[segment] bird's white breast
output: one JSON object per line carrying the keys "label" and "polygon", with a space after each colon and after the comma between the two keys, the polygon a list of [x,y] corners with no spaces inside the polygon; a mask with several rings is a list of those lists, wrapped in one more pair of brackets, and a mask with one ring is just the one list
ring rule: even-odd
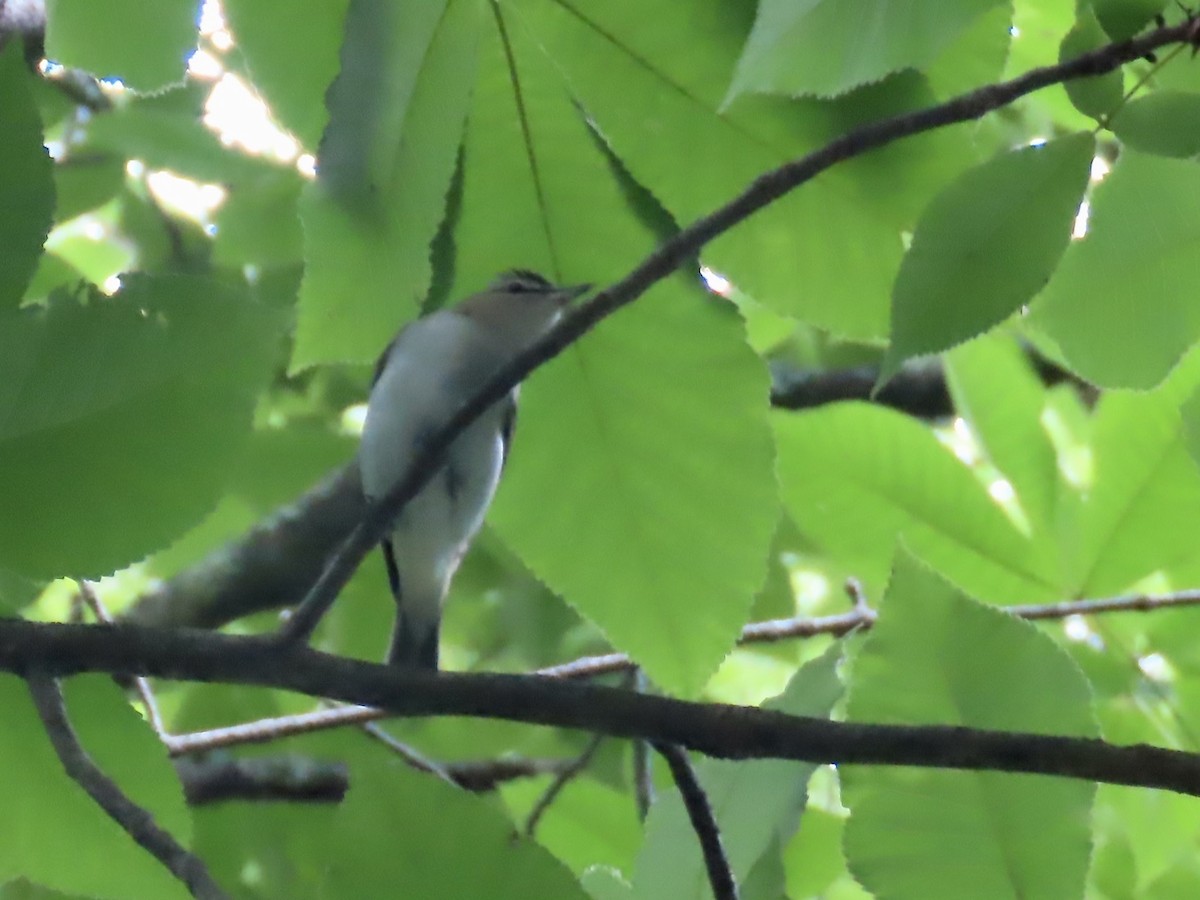
{"label": "bird's white breast", "polygon": [[[489,349],[477,324],[446,309],[412,323],[398,337],[372,390],[360,450],[363,491],[370,500],[383,496],[406,475],[417,449],[453,414],[465,399],[495,373],[501,363]],[[392,538],[400,572],[438,582],[447,579],[481,522],[498,482],[504,451],[500,428],[506,411],[500,403],[483,414],[454,441],[447,455],[446,466],[406,507],[395,523]]]}

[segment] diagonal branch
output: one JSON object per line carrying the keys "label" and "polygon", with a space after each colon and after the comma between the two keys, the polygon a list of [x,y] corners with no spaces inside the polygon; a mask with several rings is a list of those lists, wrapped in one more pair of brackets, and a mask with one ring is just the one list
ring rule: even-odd
{"label": "diagonal branch", "polygon": [[738,894],[737,884],[722,842],[718,824],[707,796],[684,750],[673,744],[655,743],[654,747],[667,763],[700,844],[714,900],[737,900]]}
{"label": "diagonal branch", "polygon": [[1169,44],[1196,42],[1200,16],[1192,16],[1180,24],[1151,31],[1144,36],[1109,45],[1056,65],[1034,69],[1010,81],[989,85],[915,112],[880,120],[850,131],[814,152],[761,175],[729,203],[678,232],[619,281],[567,315],[545,335],[502,367],[483,387],[461,405],[438,430],[433,431],[414,458],[408,474],[368,510],[364,518],[338,549],[322,574],[279,634],[284,644],[306,640],[367,553],[375,546],[403,506],[416,495],[441,467],[446,450],[458,434],[541,365],[559,354],[608,316],[640,297],[644,292],[695,256],[704,245],[766,206],[840,162],[916,134],[978,118],[1039,89],[1068,80],[1104,74]]}
{"label": "diagonal branch", "polygon": [[177,842],[172,835],[157,824],[150,813],[130,800],[112,780],[100,769],[83,748],[69,720],[61,688],[56,679],[34,670],[26,675],[30,694],[52,745],[68,776],[78,783],[104,811],[140,845],[148,851],[181,881],[195,897],[205,900],[218,900],[227,896],[212,878],[203,862]]}
{"label": "diagonal branch", "polygon": [[411,672],[334,656],[267,638],[121,625],[77,625],[0,619],[0,670],[27,677],[31,672],[51,677],[92,671],[271,687],[378,708],[402,717],[465,716],[571,728],[679,745],[720,759],[780,758],[821,764],[895,765],[1040,774],[1159,789],[1200,797],[1200,755],[1144,745],[1120,746],[1096,739],[997,731],[942,725],[906,726],[836,722],[729,704],[692,702],[596,685],[528,675]]}

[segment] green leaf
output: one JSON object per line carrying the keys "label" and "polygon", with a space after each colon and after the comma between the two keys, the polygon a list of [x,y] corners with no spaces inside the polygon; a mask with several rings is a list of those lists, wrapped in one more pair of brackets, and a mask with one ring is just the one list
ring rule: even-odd
{"label": "green leaf", "polygon": [[1184,427],[1184,435],[1185,447],[1193,460],[1200,464],[1200,389],[1196,389],[1180,407],[1180,413]]}
{"label": "green leaf", "polygon": [[381,888],[389,895],[419,897],[477,897],[483,884],[487,898],[583,898],[587,896],[565,867],[534,842],[514,837],[510,821],[490,804],[432,776],[398,766],[361,765],[356,769],[354,783],[339,811],[331,845],[330,866],[323,897],[379,897]]}
{"label": "green leaf", "polygon": [[99,206],[116,196],[125,183],[125,159],[114,155],[85,155],[81,157],[70,156],[54,165],[53,169],[57,200],[54,214],[56,221],[63,222]]}
{"label": "green leaf", "polygon": [[1088,236],[1070,245],[1056,273],[1033,307],[1032,321],[1055,340],[1070,366],[1089,380],[1106,387],[1150,388],[1163,379],[1200,335],[1200,305],[1195,302],[1195,248],[1200,240],[1200,167],[1194,162],[1160,158],[1126,150],[1107,179],[1098,186],[1092,200]]}
{"label": "green leaf", "polygon": [[[338,808],[331,804],[229,801],[221,803],[205,804],[194,808],[195,828],[194,850],[207,864],[214,879],[234,897],[257,898],[287,898],[291,900],[317,900],[328,863],[330,836]],[[311,769],[311,757],[285,756],[282,763],[293,762],[298,781]],[[235,718],[235,708],[225,705],[226,722]],[[237,708],[236,715],[246,712]]]}
{"label": "green leaf", "polygon": [[[570,780],[539,819],[536,835],[538,843],[580,875],[591,866],[604,865],[627,871],[631,866],[642,837],[642,830],[635,807],[629,795],[592,778],[582,777]],[[513,781],[502,789],[511,807],[529,811],[545,792],[549,779]]]}
{"label": "green leaf", "polygon": [[1178,91],[1159,90],[1131,101],[1122,107],[1111,120],[1110,127],[1128,148],[1161,156],[1187,158],[1200,154],[1200,95]]}
{"label": "green leaf", "polygon": [[632,890],[629,884],[623,880],[619,872],[608,867],[596,866],[586,871],[581,878],[581,884],[593,900],[627,900],[632,897]]}
{"label": "green leaf", "polygon": [[[186,888],[122,829],[62,769],[21,679],[0,675],[0,705],[5,711],[4,729],[0,729],[0,768],[6,815],[0,818],[0,883],[19,875],[57,890],[89,896],[187,898]],[[185,845],[190,842],[191,823],[178,778],[161,743],[124,700],[119,689],[104,675],[76,676],[63,684],[70,720],[85,750],[134,802],[149,810],[159,824]],[[70,865],[64,865],[62,847],[71,846]]]}
{"label": "green leaf", "polygon": [[[784,761],[729,761],[707,760],[696,766],[696,774],[707,794],[717,820],[726,854],[738,883],[742,883],[767,852],[778,854],[778,842],[792,835],[805,804],[807,781],[817,765]],[[662,900],[703,900],[711,895],[704,862],[686,811],[675,789],[657,800],[647,820],[645,842],[634,869],[634,897]],[[826,717],[843,692],[835,670],[842,654],[836,645],[800,669],[781,695],[764,706],[794,715]]]}
{"label": "green leaf", "polygon": [[330,121],[321,142],[318,181],[307,188],[301,202],[307,260],[292,367],[294,371],[319,362],[347,361],[364,362],[374,359],[398,327],[413,316],[431,281],[430,246],[443,215],[475,72],[482,9],[478,0],[452,0],[444,5],[397,6],[384,0],[354,0],[347,16],[341,72],[328,93]]}
{"label": "green leaf", "polygon": [[161,547],[197,520],[216,501],[232,460],[248,433],[256,394],[263,384],[276,351],[279,324],[273,314],[249,302],[241,291],[207,278],[128,276],[122,291],[110,299],[92,293],[85,306],[66,296],[53,297],[47,307],[17,310],[0,323],[0,492],[6,500],[0,523],[0,565],[31,575],[98,575],[113,571]]}
{"label": "green leaf", "polygon": [[1047,540],[1053,521],[1059,481],[1055,448],[1040,420],[1046,404],[1046,392],[1021,349],[1011,339],[987,336],[960,347],[946,356],[946,374],[955,409],[969,424],[987,459],[1012,486],[1017,501],[1039,540]]}
{"label": "green leaf", "polygon": [[631,654],[664,689],[692,694],[705,683],[731,648],[764,576],[767,554],[778,513],[772,465],[773,448],[764,405],[768,385],[760,360],[745,346],[741,325],[731,307],[683,288],[678,280],[659,285],[634,306],[607,321],[567,353],[534,374],[525,390],[513,450],[491,520],[500,534],[540,578],[603,630],[614,646]]}
{"label": "green leaf", "polygon": [[1000,79],[1003,74],[1013,37],[1013,8],[1006,1],[980,16],[960,35],[924,70],[936,95],[941,98],[948,98]]}
{"label": "green leaf", "polygon": [[800,827],[785,849],[784,859],[787,876],[787,897],[829,896],[826,891],[838,876],[846,874],[846,864],[842,852],[842,844],[845,822],[844,816],[830,813],[810,804],[802,816]]}
{"label": "green leaf", "polygon": [[923,67],[985,11],[998,4],[1001,0],[956,0],[931,5],[915,0],[764,0],[759,4],[756,21],[735,71],[728,100],[750,91],[796,95],[834,96],[902,69]]}
{"label": "green leaf", "polygon": [[1097,410],[1093,427],[1094,485],[1079,513],[1077,533],[1063,545],[1073,552],[1069,594],[1073,596],[1103,596],[1123,591],[1145,576],[1196,555],[1195,543],[1178,523],[1188,520],[1200,506],[1200,470],[1186,452],[1179,415],[1174,404],[1153,395],[1106,394]]}
{"label": "green leaf", "polygon": [[297,207],[303,182],[295,171],[281,171],[269,174],[232,190],[216,214],[215,223],[217,227],[213,257],[220,265],[235,266],[250,264],[261,266],[284,265],[301,261],[303,240]]}
{"label": "green leaf", "polygon": [[135,90],[149,92],[183,80],[188,56],[196,45],[199,5],[196,0],[160,0],[149,7],[143,0],[112,0],[98,4],[91,0],[47,0],[46,55],[62,65],[83,69],[102,77],[116,77]]}
{"label": "green leaf", "polygon": [[1057,565],[1053,549],[1022,535],[971,471],[923,425],[896,412],[862,403],[843,403],[806,413],[776,416],[780,476],[785,506],[798,526],[836,561],[863,579],[871,593],[882,591],[896,542],[900,538],[955,583],[985,599],[1004,603],[1045,601],[1059,596]]}
{"label": "green leaf", "polygon": [[255,88],[264,95],[274,116],[310,151],[314,151],[328,118],[323,95],[338,71],[338,51],[349,0],[224,0],[222,8]]}
{"label": "green leaf", "polygon": [[1004,320],[1037,293],[1053,272],[1069,242],[1071,226],[1086,187],[1095,144],[1090,134],[1077,134],[1042,145],[1025,147],[999,156],[962,174],[932,202],[921,218],[894,285],[892,304],[892,338],[880,376],[881,383],[894,374],[907,357],[948,349]]}
{"label": "green leaf", "polygon": [[1151,21],[1156,14],[1161,13],[1167,4],[1166,0],[1090,0],[1090,4],[1097,19],[1107,35],[1114,41],[1121,41],[1133,36]]}
{"label": "green leaf", "polygon": [[[1063,85],[1071,101],[1080,112],[1094,118],[1102,118],[1117,108],[1122,102],[1124,95],[1122,70],[1118,69],[1101,75],[1067,80]],[[1090,6],[1084,6],[1075,25],[1063,40],[1059,55],[1059,61],[1069,60],[1110,43],[1111,39],[1101,26]]]}
{"label": "green leaf", "polygon": [[[851,872],[878,897],[1001,897],[1056,898],[1082,895],[1090,850],[1089,814],[1096,786],[1084,781],[983,772],[950,772],[916,768],[850,767],[841,769],[843,802],[851,809],[844,844]],[[905,724],[932,723],[1083,737],[1097,736],[1088,683],[1069,658],[1035,627],[973,601],[901,552],[877,622],[855,659],[847,716],[852,721]]]}
{"label": "green leaf", "polygon": [[202,82],[191,83],[148,96],[134,97],[115,109],[94,116],[86,125],[86,140],[80,152],[109,152],[123,159],[138,159],[151,169],[167,169],[189,178],[228,186],[254,181],[265,175],[279,173],[280,165],[226,146],[202,121],[210,88]]}
{"label": "green leaf", "polygon": [[[798,103],[763,97],[744,98],[727,112],[720,107],[728,85],[724,75],[734,64],[740,35],[748,31],[750,5],[702,0],[682,6],[669,0],[612,0],[589,9],[587,18],[574,15],[560,3],[532,0],[522,19],[538,40],[538,51],[551,54],[554,68],[566,76],[570,90],[633,177],[648,187],[679,223],[688,223],[724,204],[764,172],[817,147],[859,123],[925,105],[932,94],[914,75],[835,103]],[[902,252],[901,234],[933,191],[969,159],[966,131],[957,129],[897,144],[835,168],[775,202],[706,246],[702,259],[759,302],[842,335],[874,340],[886,332],[888,291]],[[492,140],[505,129],[494,125],[479,138]],[[512,110],[499,110],[499,121],[512,122]]]}
{"label": "green leaf", "polygon": [[18,41],[11,41],[6,52],[0,54],[0,167],[0,273],[0,311],[17,307],[37,266],[39,255],[50,228],[55,196],[51,162],[44,147],[40,119],[29,88],[30,76],[25,69]]}

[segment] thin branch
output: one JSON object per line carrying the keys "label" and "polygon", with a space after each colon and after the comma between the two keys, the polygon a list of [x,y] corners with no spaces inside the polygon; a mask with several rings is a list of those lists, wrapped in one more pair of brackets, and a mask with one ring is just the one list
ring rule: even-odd
{"label": "thin branch", "polygon": [[684,750],[673,744],[655,743],[654,747],[668,764],[693,828],[700,844],[714,900],[737,900],[738,894],[737,884],[723,846],[718,825],[707,796]]}
{"label": "thin branch", "polygon": [[978,118],[1036,90],[1071,79],[1104,74],[1170,43],[1195,42],[1200,18],[1190,17],[1187,21],[1095,50],[1059,64],[1038,68],[1010,81],[989,85],[932,107],[874,122],[851,131],[818,150],[757,177],[738,197],[672,236],[624,278],[568,314],[546,334],[503,366],[484,386],[459,406],[443,425],[432,432],[414,457],[407,475],[374,505],[330,560],[323,572],[279,634],[281,643],[305,642],[367,553],[376,545],[400,510],[416,495],[444,464],[444,453],[458,434],[541,365],[558,355],[608,316],[627,305],[698,253],[705,244],[832,166],[905,137]]}
{"label": "thin branch", "polygon": [[716,703],[697,703],[580,682],[525,675],[442,673],[404,670],[321,653],[306,647],[281,645],[276,639],[125,625],[75,625],[0,619],[0,670],[25,677],[32,671],[48,677],[95,671],[197,681],[265,686],[382,709],[395,716],[465,716],[568,728],[674,744],[721,759],[777,758],[822,764],[895,765],[1040,774],[1159,789],[1200,797],[1200,755],[1144,745],[1118,746],[1097,739],[1009,732],[941,725],[907,726],[840,722],[790,715],[773,710]]}
{"label": "thin branch", "polygon": [[[386,717],[387,712],[365,707],[343,706],[336,709],[274,718],[166,738],[168,749],[174,755],[253,743],[269,742],[291,735],[357,724]],[[1032,620],[1064,618],[1075,615],[1149,611],[1200,605],[1200,590],[1187,590],[1168,595],[1126,595],[1108,598],[1006,607],[1009,613]],[[814,637],[820,635],[841,636],[857,628],[871,628],[877,614],[865,605],[850,612],[815,618],[798,617],[759,621],[744,627],[738,642],[742,646]],[[634,669],[635,665],[626,654],[612,653],[599,656],[583,657],[570,662],[537,670],[531,674],[564,679],[583,679]]]}
{"label": "thin branch", "polygon": [[[147,722],[160,739],[165,738],[167,734],[160,710],[148,680],[143,677],[134,677],[133,686],[141,701],[145,710]],[[83,579],[78,582],[78,597],[100,623],[112,624],[115,620],[98,595],[93,582]]]}
{"label": "thin branch", "polygon": [[1005,607],[1006,611],[1021,618],[1032,620],[1059,619],[1071,616],[1118,612],[1146,612],[1163,609],[1200,605],[1200,589],[1190,589],[1163,595],[1129,594],[1097,599],[1087,599],[1044,604],[1030,604]]}
{"label": "thin branch", "polygon": [[305,803],[337,803],[343,799],[349,784],[346,766],[342,763],[319,762],[300,756],[237,758],[222,753],[217,759],[212,756],[176,760],[175,765],[188,805],[197,806],[233,800]]}
{"label": "thin branch", "polygon": [[[631,742],[634,790],[634,794],[639,821],[645,822],[655,798],[652,761],[647,741],[639,739]],[[634,686],[638,693],[646,693],[647,681],[644,672],[640,667],[636,671]]]}
{"label": "thin branch", "polygon": [[[175,765],[188,803],[193,806],[232,801],[263,801],[301,803],[339,803],[349,787],[349,777],[344,763],[316,761],[307,757],[294,755],[241,758],[224,753],[177,759]],[[474,793],[492,792],[505,782],[557,773],[574,761],[554,758],[501,758],[443,763],[439,766],[457,786]]]}
{"label": "thin branch", "polygon": [[185,884],[192,895],[203,900],[217,900],[228,897],[212,878],[202,860],[189,852],[155,822],[151,814],[128,798],[114,781],[104,774],[83,748],[69,720],[61,687],[56,679],[47,674],[31,671],[26,673],[28,688],[51,743],[68,776],[80,785],[105,812],[140,845],[154,856],[177,878]]}
{"label": "thin branch", "polygon": [[333,708],[320,709],[311,712],[263,719],[220,728],[164,737],[164,741],[172,757],[241,745],[268,743],[292,736],[363,723],[386,717],[386,713],[376,708],[352,705],[340,705]]}
{"label": "thin branch", "polygon": [[524,829],[524,834],[528,837],[533,837],[541,818],[568,783],[582,773],[591,763],[606,737],[603,733],[597,733],[592,735],[582,751],[566,766],[557,773],[551,783],[537,800],[528,817]]}
{"label": "thin branch", "polygon": [[375,722],[362,722],[359,727],[365,734],[386,747],[414,769],[435,775],[450,784],[455,784],[454,778],[440,765],[429,759],[408,744],[398,740]]}

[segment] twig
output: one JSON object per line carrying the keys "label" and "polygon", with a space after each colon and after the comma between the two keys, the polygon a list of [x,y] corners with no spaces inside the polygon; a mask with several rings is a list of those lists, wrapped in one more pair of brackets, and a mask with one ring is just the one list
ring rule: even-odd
{"label": "twig", "polygon": [[[649,743],[638,738],[631,743],[635,803],[640,821],[645,822],[655,798],[652,761],[649,751]],[[638,693],[645,693],[647,681],[643,670],[639,667],[636,671],[634,686]]]}
{"label": "twig", "polygon": [[[337,709],[259,720],[255,722],[170,737],[166,742],[172,755],[243,744],[268,742],[291,735],[357,724],[386,717],[386,712],[366,707],[344,706]],[[1077,615],[1123,612],[1140,612],[1200,605],[1200,590],[1189,590],[1167,595],[1126,595],[1108,598],[1005,607],[1011,614],[1031,620],[1056,619]],[[738,643],[742,646],[813,637],[820,635],[841,636],[857,628],[871,628],[877,615],[868,607],[850,612],[815,618],[799,617],[760,621],[744,627]],[[536,670],[533,674],[562,679],[582,679],[633,669],[635,665],[626,654],[614,653],[599,656],[583,657],[570,662]]]}
{"label": "twig", "polygon": [[637,299],[654,284],[672,273],[708,243],[743,220],[836,164],[906,137],[978,118],[1036,90],[1071,79],[1103,74],[1168,44],[1193,41],[1200,20],[1191,18],[1180,24],[1155,30],[1140,37],[1109,45],[1055,65],[1034,69],[1010,81],[989,85],[934,106],[874,122],[846,133],[818,150],[757,177],[738,197],[673,235],[625,277],[564,317],[555,327],[500,369],[484,386],[459,406],[443,425],[432,432],[414,458],[407,474],[381,499],[375,503],[330,560],[322,574],[279,633],[281,643],[306,642],[330,605],[406,503],[417,494],[444,464],[444,454],[457,435],[539,366],[555,357],[608,316]]}
{"label": "twig", "polygon": [[455,779],[440,765],[429,759],[407,744],[398,740],[375,722],[361,722],[359,728],[367,735],[385,746],[413,768],[435,775],[450,784],[456,784]]}
{"label": "twig", "polygon": [[372,721],[385,717],[386,713],[378,709],[349,704],[305,713],[263,719],[220,728],[169,736],[165,741],[169,754],[174,757],[226,747],[272,742],[287,737]]}
{"label": "twig", "polygon": [[[160,740],[168,736],[159,708],[148,679],[136,676],[133,680],[133,685],[145,709],[147,721]],[[94,583],[85,579],[78,581],[78,597],[101,623],[111,624],[114,620],[96,592]]]}
{"label": "twig", "polygon": [[719,828],[707,796],[695,773],[685,751],[673,744],[655,743],[654,748],[667,762],[692,825],[700,844],[714,900],[737,900],[738,888],[722,843]]}
{"label": "twig", "polygon": [[82,747],[69,721],[61,688],[56,678],[34,671],[26,674],[29,691],[53,747],[68,776],[78,783],[107,814],[139,844],[156,858],[177,878],[185,884],[192,895],[205,900],[217,900],[228,897],[212,878],[202,860],[188,851],[154,821],[152,815],[129,799],[114,781],[104,774]]}
{"label": "twig", "polygon": [[[225,753],[211,753],[198,757],[185,757],[174,761],[188,804],[195,806],[235,800],[304,803],[337,803],[343,799],[349,784],[349,777],[344,763],[315,761],[307,757],[295,755],[241,758]],[[492,792],[501,784],[513,780],[557,773],[572,761],[553,758],[502,758],[445,763],[440,766],[456,785],[474,793]]]}
{"label": "twig", "polygon": [[606,737],[604,733],[595,733],[590,738],[584,749],[566,766],[557,773],[551,783],[538,799],[528,817],[524,829],[524,834],[528,837],[532,837],[541,818],[568,783],[584,771],[592,761]]}
{"label": "twig", "polygon": [[349,784],[346,766],[342,763],[324,763],[300,756],[249,758],[235,758],[227,754],[220,754],[219,758],[209,755],[199,759],[187,758],[174,761],[188,805],[197,806],[232,800],[316,803],[337,803],[343,799]]}

